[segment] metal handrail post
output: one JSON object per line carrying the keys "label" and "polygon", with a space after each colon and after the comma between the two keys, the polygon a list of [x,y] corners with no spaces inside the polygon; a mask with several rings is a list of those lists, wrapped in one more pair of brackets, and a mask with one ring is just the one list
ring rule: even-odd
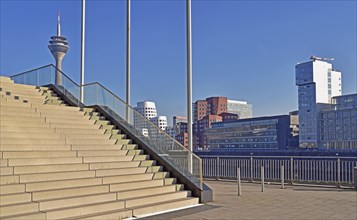
{"label": "metal handrail post", "polygon": [[237,170],[237,177],[238,191],[238,196],[241,196],[242,195],[241,188],[241,178],[240,167],[238,167]]}

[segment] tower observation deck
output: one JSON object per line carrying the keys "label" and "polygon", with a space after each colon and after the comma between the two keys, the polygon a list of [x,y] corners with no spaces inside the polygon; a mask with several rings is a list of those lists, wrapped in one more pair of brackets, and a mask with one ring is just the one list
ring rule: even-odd
{"label": "tower observation deck", "polygon": [[68,50],[68,45],[67,38],[61,35],[60,19],[60,15],[58,12],[57,31],[57,36],[50,36],[51,40],[49,42],[48,48],[49,48],[56,62],[56,69],[57,67],[56,74],[56,84],[58,85],[62,85],[62,74],[59,72],[62,71],[62,62],[63,58]]}

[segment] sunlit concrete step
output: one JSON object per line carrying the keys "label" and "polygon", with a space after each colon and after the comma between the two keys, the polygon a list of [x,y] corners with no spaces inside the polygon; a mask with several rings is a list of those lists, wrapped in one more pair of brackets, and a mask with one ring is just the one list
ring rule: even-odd
{"label": "sunlit concrete step", "polygon": [[31,183],[27,183],[26,186],[26,191],[29,192],[34,192],[47,190],[64,189],[72,188],[77,187],[82,187],[100,185],[102,184],[102,179],[100,178],[83,178],[81,179],[60,180],[54,181],[41,182]]}
{"label": "sunlit concrete step", "polygon": [[133,207],[133,216],[139,216],[158,212],[170,210],[179,208],[188,207],[199,204],[198,198],[189,197],[187,198],[178,199],[167,201],[161,202],[153,204],[141,206]]}
{"label": "sunlit concrete step", "polygon": [[27,116],[19,115],[15,116],[11,115],[5,115],[1,114],[0,117],[0,119],[2,122],[7,121],[11,121],[15,123],[27,122],[31,123],[32,121],[35,122],[45,122],[45,118],[43,118],[36,116]]}
{"label": "sunlit concrete step", "polygon": [[6,159],[0,159],[0,167],[7,167],[8,165],[8,160]]}
{"label": "sunlit concrete step", "polygon": [[100,127],[100,125],[84,124],[76,124],[60,123],[50,123],[50,127],[53,128],[61,128],[78,129],[87,129],[85,128],[99,129]]}
{"label": "sunlit concrete step", "polygon": [[46,112],[40,112],[41,117],[51,118],[56,119],[67,119],[65,120],[74,119],[78,119],[89,120],[89,116],[82,115],[76,114],[70,114],[72,115],[66,114],[57,114]]}
{"label": "sunlit concrete step", "polygon": [[1,167],[0,170],[0,176],[2,176],[13,175],[14,173],[14,168],[12,167]]}
{"label": "sunlit concrete step", "polygon": [[18,193],[20,194],[4,195],[0,195],[0,205],[3,206],[16,204],[23,203],[31,202],[31,193]]}
{"label": "sunlit concrete step", "polygon": [[8,111],[19,112],[17,113],[21,114],[21,112],[36,112],[36,109],[32,108],[29,105],[23,106],[20,108],[19,108],[16,106],[11,106],[1,105],[1,104],[0,102],[1,109],[0,107],[0,112],[4,111]]}
{"label": "sunlit concrete step", "polygon": [[89,150],[120,150],[124,147],[122,146],[110,144],[72,144],[72,150],[78,150],[82,151]]}
{"label": "sunlit concrete step", "polygon": [[[128,155],[129,150],[107,150],[97,149],[99,150],[87,151],[78,151],[78,156],[123,156]],[[139,152],[141,152],[140,149]]]}
{"label": "sunlit concrete step", "polygon": [[[132,142],[132,140],[130,139],[119,139],[116,141],[116,145],[131,144]],[[117,139],[112,139],[115,140]]]}
{"label": "sunlit concrete step", "polygon": [[50,124],[43,122],[39,122],[23,123],[15,123],[11,121],[1,121],[1,126],[12,127],[24,128],[28,127],[35,128],[50,128]]}
{"label": "sunlit concrete step", "polygon": [[73,207],[78,206],[88,205],[97,203],[110,202],[116,201],[116,193],[104,193],[106,194],[88,195],[69,198],[44,201],[39,201],[40,212],[41,211],[46,211],[52,209],[57,209]]}
{"label": "sunlit concrete step", "polygon": [[46,173],[58,172],[77,171],[85,171],[89,170],[89,164],[57,164],[55,165],[46,165],[26,166],[22,166],[14,167],[14,174],[27,174]]}
{"label": "sunlit concrete step", "polygon": [[66,134],[61,134],[61,137],[73,140],[79,139],[92,140],[109,140],[110,136],[109,134],[74,134],[64,133]]}
{"label": "sunlit concrete step", "polygon": [[115,201],[111,202],[108,202],[82,206],[70,208],[51,210],[46,211],[47,217],[49,219],[54,219],[71,218],[85,216],[87,216],[91,214],[99,213],[103,212],[116,211],[124,210],[124,201]]}
{"label": "sunlit concrete step", "polygon": [[8,83],[13,84],[14,82],[10,77],[2,76],[0,76],[0,85],[1,87],[1,83]]}
{"label": "sunlit concrete step", "polygon": [[19,132],[29,134],[36,134],[40,133],[44,135],[51,134],[55,133],[56,129],[54,128],[48,128],[24,127],[18,128],[20,127],[13,126],[9,126],[1,125],[1,130],[0,132],[9,132],[14,133]]}
{"label": "sunlit concrete step", "polygon": [[57,111],[57,112],[61,111],[68,112],[74,111],[72,112],[77,112],[81,109],[78,107],[67,106],[53,105],[38,105],[32,104],[32,107],[36,108],[41,112],[45,112],[49,110]]}
{"label": "sunlit concrete step", "polygon": [[163,194],[149,196],[136,198],[128,199],[126,200],[125,204],[126,208],[131,208],[146,205],[151,205],[149,204],[164,202],[172,200],[181,199],[186,198],[190,196],[190,192],[188,191],[176,191],[178,192],[165,193],[161,193]]}
{"label": "sunlit concrete step", "polygon": [[155,179],[161,179],[170,177],[168,172],[159,172],[157,173],[152,173],[134,174],[117,176],[103,177],[103,184],[107,184],[124,183],[128,183],[138,181],[150,180]]}
{"label": "sunlit concrete step", "polygon": [[[135,167],[139,167],[142,161],[123,161],[121,162],[113,162],[95,163],[90,163],[90,169],[93,170],[107,169],[122,168]],[[153,162],[152,165],[154,165]]]}
{"label": "sunlit concrete step", "polygon": [[13,152],[3,152],[3,157],[4,159],[9,158],[48,158],[67,157],[76,157],[77,155],[78,154],[74,151],[41,151],[23,152],[15,151]]}
{"label": "sunlit concrete step", "polygon": [[61,138],[61,135],[57,133],[45,133],[47,134],[39,133],[27,133],[22,131],[22,129],[18,129],[18,131],[16,132],[12,132],[0,131],[0,137],[3,138],[9,138],[28,139],[40,139],[38,138],[45,139],[57,139]]}
{"label": "sunlit concrete step", "polygon": [[91,134],[104,134],[105,130],[95,128],[81,129],[62,128],[61,128],[55,128],[55,131],[62,134],[75,134],[79,135],[84,134],[88,135]]}
{"label": "sunlit concrete step", "polygon": [[25,144],[29,143],[36,144],[52,144],[57,145],[66,144],[66,140],[62,139],[52,139],[34,138],[24,138],[26,139],[18,138],[12,138],[2,137],[1,144],[7,145],[8,144]]}
{"label": "sunlit concrete step", "polygon": [[82,158],[80,157],[68,157],[60,158],[62,157],[58,157],[56,158],[30,158],[12,159],[8,159],[8,165],[11,166],[21,166],[40,165],[60,164],[68,163],[66,164],[77,163],[82,163]]}
{"label": "sunlit concrete step", "polygon": [[21,214],[28,213],[36,212],[39,211],[39,204],[34,202],[32,202],[30,203],[19,204],[4,206],[0,206],[0,212],[2,217],[4,217]]}
{"label": "sunlit concrete step", "polygon": [[146,179],[142,180],[128,182],[124,182],[120,183],[110,184],[110,192],[114,192],[125,191],[141,189],[151,187],[163,186],[164,184],[164,179]]}
{"label": "sunlit concrete step", "polygon": [[0,181],[0,185],[15,184],[19,183],[19,179],[20,179],[18,175],[12,175],[10,176],[1,176]]}
{"label": "sunlit concrete step", "polygon": [[109,186],[107,185],[98,185],[96,186],[91,186],[79,187],[64,189],[50,190],[35,192],[32,193],[32,197],[34,201],[42,201],[47,200],[60,199],[74,197],[99,194],[109,193]]}
{"label": "sunlit concrete step", "polygon": [[22,84],[3,82],[1,84],[2,89],[3,88],[8,88],[20,90],[27,91],[39,91],[40,87],[34,86],[32,85]]}
{"label": "sunlit concrete step", "polygon": [[84,118],[78,117],[77,119],[71,118],[73,119],[54,118],[51,118],[47,117],[46,120],[46,122],[53,123],[65,123],[72,124],[89,125],[94,125],[93,121],[89,120],[87,120]]}
{"label": "sunlit concrete step", "polygon": [[42,212],[34,212],[30,213],[22,214],[13,216],[9,216],[5,218],[3,219],[5,220],[46,220],[46,214]]}
{"label": "sunlit concrete step", "polygon": [[66,143],[71,144],[96,144],[100,145],[105,144],[103,145],[108,144],[112,144],[114,145],[117,141],[118,140],[104,139],[66,139]]}
{"label": "sunlit concrete step", "polygon": [[53,144],[55,145],[49,144],[35,144],[31,143],[23,144],[4,144],[0,142],[1,151],[28,151],[38,151],[42,150],[49,151],[56,151],[71,150],[71,146],[62,144],[63,145],[59,145]]}
{"label": "sunlit concrete step", "polygon": [[122,210],[118,210],[106,212],[97,213],[93,215],[86,216],[82,216],[81,219],[84,220],[107,220],[112,219],[110,220],[124,219],[128,218],[132,216],[132,210],[128,209],[124,209]]}
{"label": "sunlit concrete step", "polygon": [[28,108],[32,107],[31,103],[27,103],[16,100],[10,100],[12,101],[1,99],[0,100],[0,106],[3,107],[3,106],[8,107],[17,107],[15,108],[23,107],[28,107]]}
{"label": "sunlit concrete step", "polygon": [[32,111],[34,112],[15,111],[14,109],[14,111],[10,111],[1,109],[0,112],[1,117],[13,116],[22,117],[40,117],[40,113],[36,112]]}
{"label": "sunlit concrete step", "polygon": [[177,190],[178,185],[167,185],[165,186],[161,186],[149,187],[142,189],[138,189],[126,191],[122,191],[117,193],[117,197],[119,200],[124,199],[129,199],[137,197],[142,197],[154,195],[158,195],[164,193],[169,193],[176,192]]}
{"label": "sunlit concrete step", "polygon": [[104,156],[98,156],[92,157],[86,156],[88,157],[83,157],[83,162],[87,163],[91,163],[108,162],[114,162],[119,161],[117,162],[124,161],[132,161],[139,160],[137,161],[149,159],[149,156],[147,155],[136,155],[134,156],[110,156],[112,157]]}
{"label": "sunlit concrete step", "polygon": [[8,185],[1,185],[0,188],[0,195],[7,195],[11,194],[24,193],[25,191],[25,184],[10,184]]}
{"label": "sunlit concrete step", "polygon": [[50,173],[32,174],[28,174],[20,175],[20,182],[23,183],[28,183],[49,181],[60,180],[64,180],[77,179],[95,177],[95,171],[72,171],[70,172],[62,172]]}
{"label": "sunlit concrete step", "polygon": [[[41,108],[35,108],[36,113],[37,112],[39,112],[42,114],[49,114],[60,115],[77,116],[84,116],[84,114],[83,112],[78,110],[79,109],[75,109],[65,110],[67,109],[66,106],[59,106],[45,105]],[[55,108],[50,108],[51,106]]]}
{"label": "sunlit concrete step", "polygon": [[112,169],[96,170],[96,176],[98,177],[115,176],[124,175],[133,174],[137,174],[146,173],[147,167],[135,167],[131,168],[124,168]]}

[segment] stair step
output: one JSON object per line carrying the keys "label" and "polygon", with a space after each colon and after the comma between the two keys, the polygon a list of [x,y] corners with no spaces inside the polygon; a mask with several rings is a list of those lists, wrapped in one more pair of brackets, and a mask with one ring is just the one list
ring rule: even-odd
{"label": "stair step", "polygon": [[132,210],[128,209],[123,209],[119,211],[118,210],[114,211],[97,213],[93,215],[86,216],[82,216],[81,219],[84,220],[96,220],[101,219],[112,220],[116,220],[130,218],[132,215]]}
{"label": "stair step", "polygon": [[131,208],[139,206],[148,205],[155,203],[164,202],[172,200],[181,199],[189,197],[190,195],[189,191],[177,191],[179,192],[165,193],[161,193],[163,194],[149,196],[136,198],[128,199],[127,199],[125,204],[126,206],[126,208]]}
{"label": "stair step", "polygon": [[91,163],[90,166],[90,170],[110,169],[119,168],[137,167],[139,167],[141,163],[141,161],[123,161],[119,162],[113,162],[95,163]]}
{"label": "stair step", "polygon": [[91,163],[106,162],[123,161],[132,161],[134,160],[134,156],[128,156],[124,155],[126,156],[112,156],[108,157],[104,156],[87,156],[83,157],[83,161],[86,163]]}
{"label": "stair step", "polygon": [[31,134],[41,133],[42,134],[48,134],[55,133],[56,129],[52,128],[48,128],[30,127],[21,127],[21,128],[14,126],[9,126],[1,125],[1,132],[21,132]]}
{"label": "stair step", "polygon": [[27,213],[38,212],[39,210],[39,204],[37,203],[32,202],[30,203],[19,204],[4,206],[0,206],[0,209],[1,217],[5,217],[15,215]]}
{"label": "stair step", "polygon": [[36,144],[29,143],[25,144],[6,144],[1,143],[1,150],[4,151],[37,151],[41,150],[52,151],[67,150],[71,150],[71,146],[69,145],[62,145]]}
{"label": "stair step", "polygon": [[164,184],[164,180],[162,179],[154,179],[156,180],[151,179],[148,179],[144,180],[135,181],[119,183],[114,184],[110,184],[110,192],[116,192],[123,191],[134,190],[151,187],[163,186]]}
{"label": "stair step", "polygon": [[82,158],[74,157],[58,157],[56,158],[30,158],[12,159],[8,159],[8,165],[11,166],[21,166],[40,165],[61,164],[67,163],[68,164],[78,163],[82,163]]}
{"label": "stair step", "polygon": [[109,193],[109,186],[107,185],[100,185],[96,186],[90,186],[80,187],[65,189],[49,190],[45,191],[33,192],[32,195],[34,201],[38,201],[56,199],[74,197],[78,196],[91,195],[98,194]]}
{"label": "stair step", "polygon": [[29,192],[33,192],[46,190],[63,189],[71,188],[76,187],[83,187],[88,186],[101,185],[102,183],[102,179],[100,178],[85,178],[81,179],[74,179],[66,180],[50,181],[46,182],[28,183],[26,185],[26,191]]}
{"label": "stair step", "polygon": [[49,128],[50,126],[51,125],[44,122],[39,122],[23,123],[15,123],[11,121],[5,120],[0,122],[2,123],[1,126],[15,127],[20,128],[32,127],[41,128]]}
{"label": "stair step", "polygon": [[167,177],[170,175],[166,172],[161,172],[160,171],[161,175],[158,173],[153,173],[135,174],[125,175],[117,176],[103,177],[103,184],[109,184],[122,183],[126,183],[138,181],[151,180],[155,178],[156,179],[160,179],[158,178],[164,179],[162,178]]}
{"label": "stair step", "polygon": [[146,173],[147,169],[147,167],[136,167],[132,168],[126,168],[112,169],[96,170],[96,176],[98,177],[115,176],[131,174],[135,174]]}
{"label": "stair step", "polygon": [[78,129],[86,129],[84,128],[99,129],[100,127],[100,125],[92,125],[80,124],[76,124],[60,123],[50,123],[50,127],[53,128],[61,128]]}
{"label": "stair step", "polygon": [[1,206],[3,206],[17,204],[31,202],[31,193],[20,193],[18,194],[4,195],[0,195],[0,202]]}
{"label": "stair step", "polygon": [[0,170],[0,176],[13,175],[14,173],[14,168],[12,167],[1,167]]}
{"label": "stair step", "polygon": [[0,188],[0,195],[5,195],[12,194],[21,193],[25,192],[25,184],[10,184],[8,185],[1,185]]}
{"label": "stair step", "polygon": [[101,150],[97,149],[99,150],[78,151],[78,156],[122,156],[127,155],[129,151],[127,150]]}
{"label": "stair step", "polygon": [[27,174],[46,173],[59,172],[74,171],[78,171],[82,170],[84,171],[89,170],[89,164],[58,164],[54,165],[46,165],[28,166],[24,166],[14,167],[14,173],[17,174]]}
{"label": "stair step", "polygon": [[48,112],[39,112],[39,114],[40,114],[42,118],[43,117],[54,119],[81,119],[90,121],[89,120],[89,116],[82,115],[78,114],[59,114]]}
{"label": "stair step", "polygon": [[102,212],[117,211],[121,211],[119,210],[124,209],[124,201],[115,201],[111,202],[108,202],[82,206],[70,208],[56,210],[52,210],[46,211],[47,217],[49,219],[54,219],[71,218],[85,216]]}
{"label": "stair step", "polygon": [[3,158],[48,158],[67,157],[76,157],[77,155],[78,154],[74,151],[37,151],[25,152],[19,151],[16,151],[12,152],[3,152]]}
{"label": "stair step", "polygon": [[15,184],[19,183],[19,176],[12,175],[10,176],[1,176],[0,181],[0,185]]}
{"label": "stair step", "polygon": [[89,150],[121,150],[122,148],[121,146],[110,144],[77,144],[72,144],[72,150],[78,150],[82,151]]}
{"label": "stair step", "polygon": [[[0,159],[0,167],[7,167],[8,165],[8,160],[6,159]],[[1,150],[3,150],[2,148]]]}
{"label": "stair step", "polygon": [[20,175],[20,182],[23,183],[28,183],[49,181],[60,180],[78,179],[85,178],[95,177],[95,171],[72,171],[70,172],[62,172],[50,173],[30,174],[26,174]]}
{"label": "stair step", "polygon": [[55,128],[56,132],[63,134],[104,134],[104,131],[100,129],[95,128],[79,129],[63,128]]}
{"label": "stair step", "polygon": [[4,145],[11,144],[26,144],[30,143],[35,144],[52,144],[59,145],[64,144],[67,142],[63,139],[51,139],[33,138],[26,138],[28,139],[20,138],[9,138],[5,137],[7,138],[2,138],[1,143],[2,144],[6,144]]}
{"label": "stair step", "polygon": [[0,137],[3,138],[10,138],[25,139],[25,140],[30,138],[31,139],[48,139],[58,139],[60,138],[60,134],[54,133],[47,133],[46,135],[39,133],[26,133],[21,130],[23,129],[18,129],[18,131],[16,132],[11,132],[1,131],[0,133]]}
{"label": "stair step", "polygon": [[137,197],[143,197],[147,196],[156,195],[164,193],[169,193],[176,192],[177,186],[175,185],[168,185],[166,186],[162,186],[148,187],[143,189],[139,189],[131,190],[127,191],[117,192],[117,197],[119,200],[124,199],[129,199]]}
{"label": "stair step", "polygon": [[68,139],[67,138],[66,143],[73,144],[99,144],[97,145],[106,144],[113,144],[113,146],[116,142],[116,140],[104,139]]}
{"label": "stair step", "polygon": [[111,135],[105,134],[71,134],[67,133],[65,134],[61,134],[61,138],[62,137],[73,140],[81,139],[90,140],[109,140],[110,136]]}
{"label": "stair step", "polygon": [[39,207],[40,211],[45,211],[49,210],[73,207],[78,206],[88,205],[98,203],[109,202],[116,201],[116,193],[104,193],[106,194],[91,195],[81,196],[69,198],[60,199],[44,201],[39,201]]}
{"label": "stair step", "polygon": [[32,108],[31,107],[27,105],[27,106],[25,105],[20,108],[16,107],[18,106],[13,106],[1,105],[1,111],[12,111],[21,113],[22,112],[36,112],[36,109]]}
{"label": "stair step", "polygon": [[40,113],[32,111],[10,111],[1,109],[0,114],[2,116],[6,116],[4,117],[11,116],[15,116],[19,117],[20,115],[24,117],[40,117]]}
{"label": "stair step", "polygon": [[59,118],[46,117],[46,122],[51,123],[64,123],[76,125],[94,125],[93,121],[89,120],[87,120],[81,116],[78,116],[78,118],[67,119]]}
{"label": "stair step", "polygon": [[140,218],[141,215],[145,215],[158,212],[165,211],[173,210],[179,208],[189,207],[195,205],[199,204],[198,198],[189,197],[189,198],[176,199],[174,200],[156,203],[154,204],[147,205],[135,207],[133,209],[133,216]]}
{"label": "stair step", "polygon": [[42,212],[32,212],[34,213],[19,214],[21,215],[10,216],[4,219],[5,220],[46,220],[46,214]]}

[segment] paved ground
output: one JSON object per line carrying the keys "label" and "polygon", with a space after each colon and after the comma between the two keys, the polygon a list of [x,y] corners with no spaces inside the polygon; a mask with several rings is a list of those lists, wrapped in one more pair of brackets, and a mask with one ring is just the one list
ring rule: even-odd
{"label": "paved ground", "polygon": [[145,218],[146,220],[167,219],[248,219],[257,219],[302,220],[308,219],[321,220],[334,220],[338,219],[345,220],[357,220],[357,191],[315,187],[286,186],[286,189],[280,189],[280,186],[274,185],[266,185],[265,192],[261,193],[261,187],[259,184],[243,183],[242,188],[242,197],[237,197],[237,185],[233,182],[208,181],[205,183],[214,189],[214,201],[202,206]]}

